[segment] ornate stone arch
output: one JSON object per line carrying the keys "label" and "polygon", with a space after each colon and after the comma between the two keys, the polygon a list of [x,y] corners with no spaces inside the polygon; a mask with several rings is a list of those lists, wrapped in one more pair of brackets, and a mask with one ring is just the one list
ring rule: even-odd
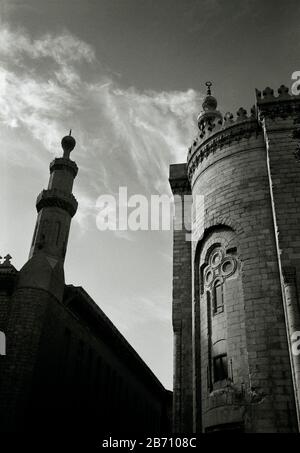
{"label": "ornate stone arch", "polygon": [[[226,347],[227,337],[226,290],[225,282],[239,277],[241,265],[238,252],[239,248],[238,234],[231,226],[217,224],[206,229],[201,239],[195,247],[193,281],[194,311],[194,338],[195,382],[203,381],[203,357],[208,357],[207,370],[207,383],[208,393],[226,384],[231,378]],[[225,362],[228,367],[228,371],[223,370],[224,379],[221,383],[217,382],[222,374],[218,366],[222,367]],[[206,318],[207,327],[205,336],[200,324],[202,317]],[[226,326],[218,332],[218,317],[221,324]],[[222,346],[223,350],[219,354],[215,345]],[[218,370],[221,374],[216,378]]]}
{"label": "ornate stone arch", "polygon": [[204,233],[197,243],[194,252],[194,259],[193,257],[194,265],[193,285],[194,291],[194,300],[196,303],[196,289],[199,290],[202,284],[199,280],[199,271],[198,273],[199,266],[202,270],[208,263],[208,257],[212,250],[217,247],[223,245],[226,249],[230,249],[230,248],[238,250],[239,247],[238,240],[239,235],[237,233],[232,227],[225,224],[216,224],[218,225],[213,225],[206,229]]}

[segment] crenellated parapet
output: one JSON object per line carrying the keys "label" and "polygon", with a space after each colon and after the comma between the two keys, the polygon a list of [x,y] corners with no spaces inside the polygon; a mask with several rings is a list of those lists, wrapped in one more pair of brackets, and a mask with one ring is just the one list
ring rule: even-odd
{"label": "crenellated parapet", "polygon": [[198,118],[199,132],[188,151],[187,161],[188,165],[188,175],[190,182],[195,170],[202,161],[217,150],[229,145],[235,141],[239,141],[244,138],[248,138],[254,134],[258,134],[261,132],[264,119],[274,120],[278,118],[284,119],[293,116],[295,117],[294,123],[300,124],[300,95],[294,95],[290,93],[288,87],[281,85],[275,94],[273,89],[267,87],[262,92],[256,89],[256,105],[252,107],[249,113],[242,107],[237,111],[236,116],[229,112],[223,116],[217,109],[217,101],[211,94],[209,84],[209,91],[202,105],[204,109]]}
{"label": "crenellated parapet", "polygon": [[237,111],[236,116],[229,112],[225,114],[222,121],[218,119],[213,122],[207,123],[206,127],[202,129],[195,139],[188,151],[187,161],[188,163],[188,175],[190,182],[195,170],[201,162],[218,149],[220,149],[244,138],[248,138],[255,134],[257,134],[262,130],[258,121],[256,108],[253,106],[249,113],[242,107]]}
{"label": "crenellated parapet", "polygon": [[285,118],[295,114],[300,114],[300,95],[294,95],[289,93],[289,88],[282,84],[277,91],[277,95],[274,94],[274,90],[270,87],[266,87],[262,92],[256,89],[256,96],[259,120],[263,120],[263,118],[267,117],[271,119],[275,119],[276,117]]}

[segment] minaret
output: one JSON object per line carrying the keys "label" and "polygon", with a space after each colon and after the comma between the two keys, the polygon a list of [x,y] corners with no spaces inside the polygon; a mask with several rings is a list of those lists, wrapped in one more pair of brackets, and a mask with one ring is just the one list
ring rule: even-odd
{"label": "minaret", "polygon": [[29,258],[37,254],[43,253],[50,257],[64,261],[70,227],[71,219],[76,212],[78,203],[72,193],[73,182],[78,172],[78,168],[75,162],[69,159],[70,153],[74,148],[76,143],[70,132],[70,135],[63,138],[61,143],[64,152],[63,157],[54,159],[50,165],[50,178],[47,190],[43,190],[39,195],[37,199],[36,206],[38,213],[38,217],[30,251]]}
{"label": "minaret", "polygon": [[64,278],[63,267],[67,246],[71,220],[76,212],[78,204],[72,193],[73,183],[78,171],[76,163],[70,159],[70,153],[74,149],[76,142],[71,135],[71,130],[69,135],[64,137],[61,142],[63,150],[63,156],[53,160],[50,165],[50,176],[48,188],[40,193],[37,199],[36,206],[38,214],[37,220],[29,255],[29,260],[22,269],[20,276],[19,286],[39,287],[48,291],[60,299],[62,296],[64,285]]}
{"label": "minaret", "polygon": [[[63,300],[65,284],[64,273],[64,262],[71,220],[77,209],[77,202],[72,193],[73,182],[78,170],[76,163],[70,160],[70,152],[74,149],[76,141],[71,135],[62,138],[63,156],[55,159],[50,165],[50,178],[48,188],[38,196],[36,205],[38,213],[38,217],[28,260],[16,276],[17,282],[9,306],[9,314],[5,329],[7,350],[5,367],[1,377],[0,396],[0,425],[4,432],[23,430],[27,422],[28,402],[31,396],[34,372],[44,332],[51,327],[51,323],[62,313],[58,310]],[[10,257],[6,256],[6,261],[2,265],[8,267]],[[49,344],[50,355],[52,350]]]}

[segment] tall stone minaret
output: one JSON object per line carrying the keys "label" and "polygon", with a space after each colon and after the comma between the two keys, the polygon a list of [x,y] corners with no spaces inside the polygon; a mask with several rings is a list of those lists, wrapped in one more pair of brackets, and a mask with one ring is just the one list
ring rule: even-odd
{"label": "tall stone minaret", "polygon": [[74,149],[76,142],[72,136],[70,130],[70,135],[63,138],[61,143],[64,152],[62,157],[54,159],[50,165],[50,176],[48,188],[40,193],[37,199],[36,206],[38,213],[37,220],[29,255],[29,260],[22,269],[20,281],[20,286],[37,286],[46,290],[53,294],[56,298],[61,299],[63,293],[64,283],[63,265],[65,257],[70,227],[71,220],[76,212],[78,203],[72,193],[73,183],[78,171],[76,163],[70,159],[70,153]]}
{"label": "tall stone minaret", "polygon": [[63,138],[61,143],[64,151],[63,157],[54,159],[50,165],[50,178],[47,190],[43,190],[38,196],[36,205],[38,213],[37,221],[30,252],[29,258],[41,253],[63,262],[65,256],[71,220],[77,209],[77,202],[72,193],[73,181],[77,174],[78,170],[76,163],[70,159],[70,153],[74,148],[76,143],[73,137],[70,135]]}
{"label": "tall stone minaret", "polygon": [[45,327],[49,328],[49,318],[57,316],[57,311],[63,299],[65,285],[64,272],[64,263],[71,220],[77,209],[77,202],[72,193],[73,182],[78,170],[76,163],[69,159],[70,153],[75,147],[75,139],[70,135],[62,138],[63,157],[57,158],[50,164],[50,178],[48,188],[38,196],[36,205],[38,214],[35,230],[28,260],[19,272],[17,278],[17,282],[11,298],[9,318],[5,329],[7,345],[6,365],[2,374],[0,389],[0,424],[6,432],[25,429],[27,421],[27,413],[32,387],[35,366],[39,356],[39,349]]}

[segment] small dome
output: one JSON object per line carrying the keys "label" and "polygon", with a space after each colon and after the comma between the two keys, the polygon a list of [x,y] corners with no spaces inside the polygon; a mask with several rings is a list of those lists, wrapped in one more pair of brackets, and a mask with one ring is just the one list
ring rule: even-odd
{"label": "small dome", "polygon": [[62,138],[61,143],[62,147],[64,151],[64,157],[68,158],[71,152],[74,148],[76,144],[76,141],[74,137],[72,136],[71,135],[71,129],[69,135]]}
{"label": "small dome", "polygon": [[211,95],[207,95],[204,100],[202,106],[204,111],[212,110],[216,110],[217,106],[217,101],[215,97]]}

